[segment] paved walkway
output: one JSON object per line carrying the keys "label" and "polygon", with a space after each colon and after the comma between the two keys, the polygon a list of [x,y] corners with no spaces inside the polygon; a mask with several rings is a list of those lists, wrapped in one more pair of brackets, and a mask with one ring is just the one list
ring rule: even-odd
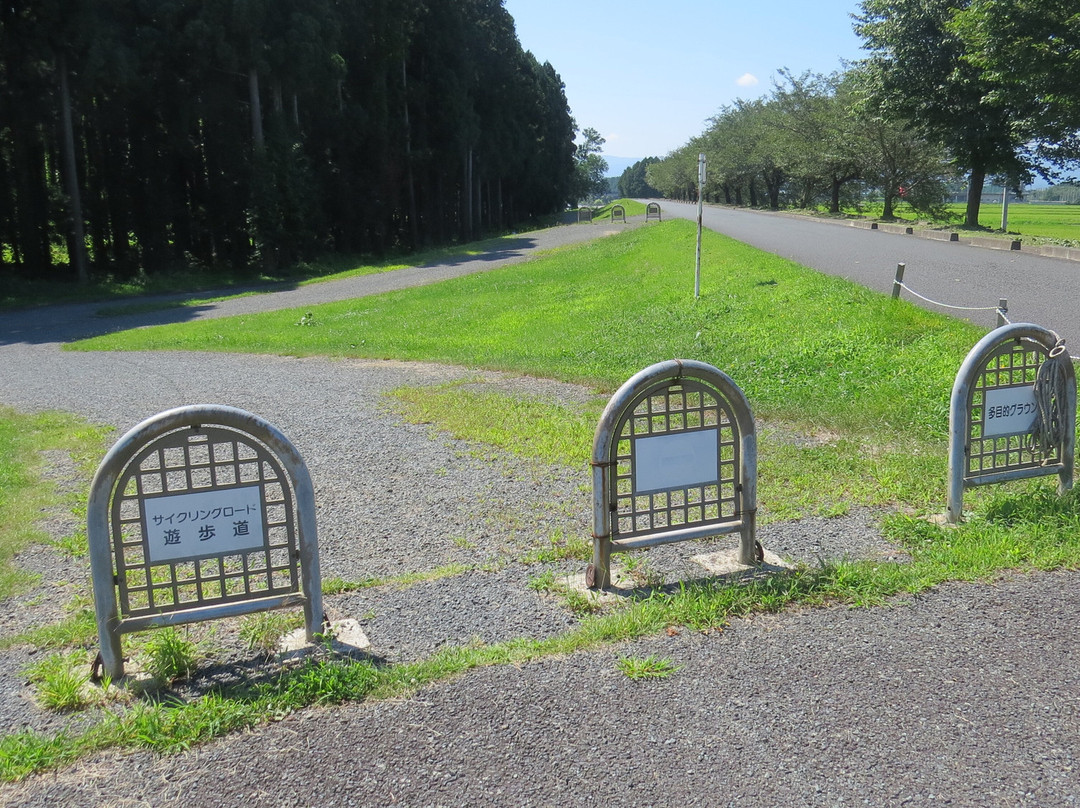
{"label": "paved walkway", "polygon": [[[1080,262],[1011,251],[984,248],[858,228],[839,222],[717,206],[704,206],[703,226],[829,274],[840,276],[885,293],[890,293],[897,263],[906,263],[905,283],[921,295],[954,306],[995,308],[1002,297],[1008,300],[1009,318],[1014,322],[1032,322],[1058,332],[1075,356],[1080,353]],[[934,310],[966,318],[988,328],[995,326],[994,311],[964,312],[926,305],[905,292],[904,298]],[[667,201],[663,203],[664,216],[697,220],[697,205]],[[708,278],[703,278],[703,290],[708,291]]]}

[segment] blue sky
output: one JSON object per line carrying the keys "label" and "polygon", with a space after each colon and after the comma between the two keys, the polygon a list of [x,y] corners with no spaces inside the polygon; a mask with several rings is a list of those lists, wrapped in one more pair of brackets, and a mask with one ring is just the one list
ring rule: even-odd
{"label": "blue sky", "polygon": [[777,70],[830,72],[863,55],[849,15],[858,10],[858,0],[760,0],[756,2],[721,0],[503,0],[514,21],[521,44],[542,62],[549,61],[564,81],[568,101],[578,126],[596,128],[606,139],[604,155],[639,159],[648,156],[662,157],[704,130],[707,119],[736,98],[753,99],[769,92]]}

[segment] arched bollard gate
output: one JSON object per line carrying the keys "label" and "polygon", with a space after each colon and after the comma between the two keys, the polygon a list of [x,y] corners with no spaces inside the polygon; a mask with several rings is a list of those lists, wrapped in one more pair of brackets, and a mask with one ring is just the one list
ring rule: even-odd
{"label": "arched bollard gate", "polygon": [[739,387],[725,373],[706,363],[690,360],[667,360],[644,369],[625,382],[609,400],[596,429],[592,453],[593,480],[594,554],[585,579],[591,589],[610,586],[610,558],[612,551],[624,551],[736,532],[740,533],[739,562],[746,565],[756,564],[756,429],[748,401]]}
{"label": "arched bollard gate", "polygon": [[611,211],[611,220],[614,221],[620,220],[624,223],[626,223],[626,215],[624,206],[620,205],[614,205]]}
{"label": "arched bollard gate", "polygon": [[1052,331],[1031,323],[1017,323],[997,328],[986,335],[971,350],[959,369],[951,395],[947,522],[956,524],[961,520],[964,488],[1052,474],[1059,475],[1059,494],[1072,487],[1077,397],[1074,367],[1062,340]]}
{"label": "arched bollard gate", "polygon": [[197,405],[168,410],[144,421],[121,438],[106,455],[93,479],[88,506],[88,536],[97,622],[104,673],[116,680],[124,675],[120,635],[148,628],[182,624],[293,606],[303,606],[308,642],[321,631],[323,616],[313,488],[306,465],[291,443],[274,427],[257,416],[232,407]]}
{"label": "arched bollard gate", "polygon": [[582,207],[578,209],[578,222],[586,221],[591,223],[593,219],[593,209],[586,207]]}
{"label": "arched bollard gate", "polygon": [[659,204],[655,202],[649,202],[646,207],[646,222],[647,222],[654,218],[658,221],[662,221],[661,216],[661,209]]}

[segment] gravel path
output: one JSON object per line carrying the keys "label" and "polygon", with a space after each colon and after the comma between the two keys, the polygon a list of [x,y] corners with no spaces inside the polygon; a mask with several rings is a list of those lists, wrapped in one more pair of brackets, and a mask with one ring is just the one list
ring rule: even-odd
{"label": "gravel path", "polygon": [[[1070,805],[1080,792],[1076,663],[1069,631],[1080,617],[1073,573],[1008,578],[993,586],[949,585],[912,602],[874,610],[815,610],[733,622],[725,631],[655,637],[598,652],[470,673],[402,700],[305,711],[282,722],[175,756],[106,753],[59,771],[0,788],[0,803],[13,806],[96,805],[212,806],[217,805],[647,805]],[[559,634],[578,620],[558,598],[532,590],[527,582],[541,572],[580,573],[583,563],[524,564],[525,553],[556,535],[588,536],[590,500],[588,470],[522,465],[403,422],[383,405],[388,389],[464,378],[522,395],[581,402],[592,391],[547,381],[427,364],[206,354],[84,354],[59,351],[64,338],[155,320],[160,314],[100,322],[86,306],[7,314],[0,319],[0,402],[27,411],[61,409],[125,430],[162,409],[190,403],[222,402],[258,413],[287,434],[306,459],[315,482],[323,576],[359,580],[463,565],[468,571],[407,586],[379,586],[326,599],[330,617],[358,619],[380,658],[393,662],[420,658],[442,646]],[[307,306],[295,294],[348,297],[522,260],[534,252],[605,232],[598,223],[524,234],[514,255],[310,287],[235,301],[194,313],[198,318],[236,312],[235,306]],[[859,511],[838,519],[807,519],[760,529],[765,548],[787,558],[899,557],[876,531],[877,513]],[[55,620],[86,581],[86,561],[64,560],[49,548],[32,548],[19,562],[44,574],[42,586],[5,606],[0,636]],[[58,716],[36,708],[22,669],[37,656],[23,646],[0,655],[0,731],[74,729],[94,716]],[[215,629],[213,657],[190,689],[260,667],[227,621]],[[716,545],[690,543],[648,551],[649,570],[671,583],[707,575],[690,557]],[[636,684],[614,669],[617,656],[654,654],[671,658],[681,669],[663,681]],[[62,456],[49,458],[57,480],[72,480],[72,470]],[[71,532],[71,520],[57,513],[46,524],[55,536]]]}

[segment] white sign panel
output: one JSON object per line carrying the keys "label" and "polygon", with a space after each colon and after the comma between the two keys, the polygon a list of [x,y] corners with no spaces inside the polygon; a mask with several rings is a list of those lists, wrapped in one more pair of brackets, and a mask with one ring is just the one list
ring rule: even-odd
{"label": "white sign panel", "polygon": [[248,486],[239,488],[148,498],[143,500],[144,534],[151,564],[180,559],[244,551],[262,547],[265,543],[260,486]]}
{"label": "white sign panel", "polygon": [[1036,407],[1033,386],[992,389],[985,390],[984,397],[983,437],[990,437],[1025,434],[1030,432],[1036,416]]}
{"label": "white sign panel", "polygon": [[635,461],[634,465],[635,489],[640,492],[660,491],[712,484],[718,482],[718,449],[716,428],[696,431],[659,435],[635,439]]}

